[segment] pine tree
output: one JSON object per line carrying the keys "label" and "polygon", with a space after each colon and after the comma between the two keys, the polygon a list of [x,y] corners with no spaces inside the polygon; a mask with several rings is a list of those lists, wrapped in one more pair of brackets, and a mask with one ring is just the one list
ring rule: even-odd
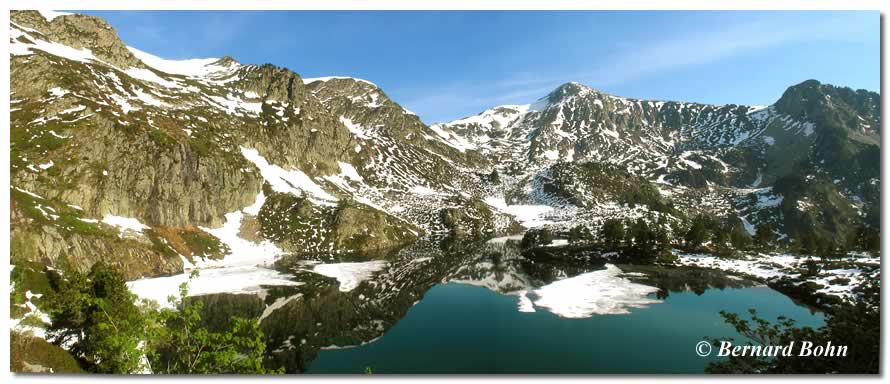
{"label": "pine tree", "polygon": [[625,231],[624,224],[618,219],[610,218],[605,221],[601,230],[601,237],[606,247],[613,249],[618,248],[625,236]]}
{"label": "pine tree", "polygon": [[567,235],[567,239],[569,243],[574,244],[586,242],[593,240],[593,236],[588,228],[582,225],[576,225],[569,230]]}
{"label": "pine tree", "polygon": [[733,247],[738,250],[746,250],[751,246],[752,240],[751,236],[748,232],[743,223],[737,216],[730,218],[729,224],[730,228],[729,233],[729,240]]}
{"label": "pine tree", "polygon": [[663,214],[659,218],[656,229],[656,245],[658,253],[661,254],[668,252],[671,248],[671,239],[668,230],[668,226],[666,218]]}
{"label": "pine tree", "polygon": [[638,253],[642,256],[651,256],[654,242],[654,234],[650,229],[647,222],[643,218],[638,218],[635,223],[631,226],[630,233],[632,234],[633,246]]}
{"label": "pine tree", "polygon": [[754,240],[757,246],[763,249],[770,247],[775,240],[775,234],[772,225],[768,223],[763,222],[758,224],[755,228]]}
{"label": "pine tree", "polygon": [[692,221],[686,234],[685,239],[687,249],[693,250],[701,246],[704,242],[708,235],[707,220],[704,215],[698,214]]}
{"label": "pine tree", "polygon": [[50,275],[53,291],[47,297],[51,325],[48,330],[49,340],[58,345],[70,345],[69,350],[88,371],[121,374],[138,372],[142,370],[142,353],[139,346],[144,336],[144,330],[147,324],[145,317],[136,304],[136,296],[129,291],[122,273],[102,261],[93,265],[89,273],[85,275],[76,271],[67,271],[64,276],[54,273]]}

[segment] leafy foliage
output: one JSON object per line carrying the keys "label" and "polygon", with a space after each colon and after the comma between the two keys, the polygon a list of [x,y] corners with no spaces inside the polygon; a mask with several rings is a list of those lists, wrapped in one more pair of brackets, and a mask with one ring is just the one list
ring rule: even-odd
{"label": "leafy foliage", "polygon": [[57,345],[64,345],[87,371],[102,373],[135,373],[150,369],[153,373],[170,374],[195,373],[276,373],[281,371],[265,369],[263,359],[266,348],[265,339],[257,321],[233,317],[222,329],[213,329],[202,318],[203,303],[198,300],[186,300],[187,282],[181,286],[179,299],[171,297],[171,302],[177,302],[177,308],[158,310],[136,304],[136,296],[127,289],[123,275],[115,268],[103,263],[96,263],[87,275],[71,270],[62,275],[55,273],[50,275],[52,290],[46,298],[52,323],[48,331],[50,341]]}
{"label": "leafy foliage", "polygon": [[594,241],[595,238],[592,232],[586,227],[582,225],[577,225],[569,229],[566,237],[570,244],[575,244]]}
{"label": "leafy foliage", "polygon": [[654,254],[655,238],[655,234],[648,224],[646,220],[639,218],[631,225],[630,225],[626,234],[626,242],[631,245],[636,255],[643,257],[647,257]]}
{"label": "leafy foliage", "polygon": [[[721,316],[742,335],[748,339],[747,345],[774,346],[785,346],[794,341],[798,346],[803,341],[809,341],[817,345],[830,344],[849,347],[846,356],[798,356],[797,350],[789,356],[768,357],[732,356],[726,361],[711,363],[706,370],[711,373],[879,373],[880,339],[880,279],[877,277],[864,283],[855,289],[856,299],[853,304],[843,304],[828,310],[825,325],[817,329],[807,327],[799,328],[794,326],[794,321],[780,316],[774,324],[765,319],[758,317],[756,310],[750,310],[751,320],[741,318],[738,314],[721,312]],[[719,347],[721,340],[711,339],[712,343]]]}
{"label": "leafy foliage", "polygon": [[180,299],[177,310],[163,309],[157,315],[159,327],[155,328],[150,338],[147,356],[154,373],[165,374],[179,374],[186,373],[209,374],[227,373],[252,374],[277,373],[277,370],[267,370],[263,365],[263,357],[266,347],[263,334],[257,321],[240,318],[232,318],[226,328],[220,331],[211,330],[202,320],[203,301],[187,300],[187,282],[180,285]]}
{"label": "leafy foliage", "polygon": [[[620,219],[612,218],[605,220],[599,231],[598,239],[594,243],[596,247],[602,248],[610,252],[616,251],[632,262],[651,263],[661,256],[667,256],[672,246],[671,228],[665,215],[659,215],[657,221],[652,215],[648,217],[626,222]],[[571,232],[580,233],[579,229],[574,229]],[[592,236],[588,235],[589,241],[593,240]]]}
{"label": "leafy foliage", "polygon": [[768,223],[759,223],[755,228],[754,242],[757,246],[762,248],[766,248],[772,245],[776,238],[776,236],[772,225]]}
{"label": "leafy foliage", "polygon": [[725,228],[729,235],[729,241],[734,248],[738,250],[747,250],[752,244],[752,238],[745,227],[740,218],[736,216],[732,216],[726,221]]}

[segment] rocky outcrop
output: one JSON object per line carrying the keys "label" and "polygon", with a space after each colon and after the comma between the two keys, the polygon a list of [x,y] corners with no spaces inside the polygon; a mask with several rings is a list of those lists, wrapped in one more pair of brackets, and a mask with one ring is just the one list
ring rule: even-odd
{"label": "rocky outcrop", "polygon": [[129,279],[178,273],[183,270],[182,260],[175,254],[161,252],[151,241],[123,240],[113,237],[76,234],[64,235],[52,226],[42,226],[34,228],[24,228],[18,227],[11,230],[10,235],[11,246],[15,249],[12,259],[14,263],[18,259],[40,262],[58,269],[73,269],[86,273],[94,263],[101,261],[115,266]]}
{"label": "rocky outcrop", "polygon": [[[223,152],[214,151],[199,153],[188,142],[180,143],[162,131],[142,128],[133,129],[100,116],[95,116],[85,120],[46,157],[44,161],[52,161],[51,176],[25,169],[12,173],[12,184],[51,199],[56,198],[66,203],[82,207],[87,217],[102,217],[107,214],[136,218],[149,225],[181,226],[186,225],[222,226],[224,214],[251,204],[259,192],[262,181],[257,171],[241,157],[228,156]],[[38,156],[35,152],[44,152],[47,146],[27,148],[26,144],[13,139],[13,148],[21,150],[16,154],[25,158]],[[40,130],[41,136],[52,136],[51,129]]]}
{"label": "rocky outcrop", "polygon": [[374,164],[376,159],[398,155],[401,161],[389,166],[399,168],[392,171],[404,175],[395,183],[391,179],[380,178],[376,174],[367,175],[371,181],[378,184],[408,184],[421,180],[441,186],[454,186],[466,191],[478,188],[467,173],[459,169],[487,165],[487,160],[477,154],[462,152],[437,140],[430,140],[431,131],[416,115],[408,111],[392,100],[377,86],[365,80],[350,78],[335,78],[311,81],[307,86],[315,96],[333,116],[352,125],[353,129],[362,133],[355,134],[356,139],[350,149],[359,143],[362,149],[343,153],[353,163]]}
{"label": "rocky outcrop", "polygon": [[98,58],[107,63],[123,69],[134,67],[148,68],[131,53],[120,39],[113,27],[101,18],[79,14],[61,15],[48,22],[38,11],[17,11],[10,13],[10,20],[18,25],[36,30],[48,39],[76,49],[88,49]]}
{"label": "rocky outcrop", "polygon": [[273,241],[281,247],[291,253],[324,260],[336,260],[340,257],[359,256],[374,258],[382,258],[392,251],[416,240],[422,231],[410,224],[376,209],[351,201],[343,201],[335,205],[326,206],[314,204],[309,199],[281,193],[275,193],[268,197],[258,216],[262,236]]}
{"label": "rocky outcrop", "polygon": [[422,231],[412,225],[385,213],[357,203],[345,203],[337,208],[333,220],[333,240],[335,249],[351,250],[356,253],[367,255],[378,255],[383,256],[396,249],[414,241],[421,235]]}
{"label": "rocky outcrop", "polygon": [[[121,235],[113,228],[98,224],[76,223],[77,219],[64,220],[65,215],[60,217],[68,225],[52,225],[32,216],[26,212],[27,207],[14,197],[11,206],[10,257],[11,263],[34,262],[64,270],[70,269],[87,272],[95,262],[102,261],[115,266],[129,279],[181,272],[183,267],[182,259],[155,233]],[[42,209],[49,209],[41,205]]]}
{"label": "rocky outcrop", "polygon": [[329,113],[327,109],[312,95],[299,76],[290,70],[269,65],[252,66],[239,72],[240,79],[235,84],[238,88],[258,95],[257,102],[262,101],[263,105],[257,120],[247,121],[240,130],[246,139],[244,145],[256,149],[271,162],[280,166],[297,168],[313,176],[319,176],[339,172],[337,161],[346,161],[350,158],[355,139],[337,118]]}
{"label": "rocky outcrop", "polygon": [[456,198],[448,203],[456,205],[456,207],[452,207],[444,208],[439,211],[440,219],[443,225],[449,230],[451,235],[460,238],[482,238],[494,234],[496,228],[494,223],[495,219],[494,215],[489,207],[485,204],[477,200],[469,200]]}

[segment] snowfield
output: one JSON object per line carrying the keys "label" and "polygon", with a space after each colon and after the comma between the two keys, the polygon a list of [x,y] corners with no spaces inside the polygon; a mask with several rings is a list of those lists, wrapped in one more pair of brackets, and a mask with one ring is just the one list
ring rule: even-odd
{"label": "snowfield", "polygon": [[173,296],[178,301],[179,295],[179,286],[183,283],[188,283],[188,296],[195,296],[222,293],[257,294],[263,296],[266,286],[298,286],[304,283],[291,280],[290,276],[265,268],[253,266],[234,266],[236,267],[213,268],[201,269],[198,277],[193,278],[187,273],[164,277],[139,279],[127,283],[129,289],[142,299],[155,301],[162,307],[170,308],[174,305],[168,301],[168,297]]}
{"label": "snowfield", "polygon": [[[864,281],[867,275],[862,269],[832,269],[822,270],[817,277],[805,277],[801,275],[800,271],[805,268],[805,261],[812,259],[818,261],[818,258],[785,254],[756,254],[744,259],[729,259],[706,254],[687,254],[674,250],[678,257],[677,264],[680,265],[718,269],[723,271],[745,275],[771,282],[785,277],[794,278],[799,278],[819,284],[824,286],[816,292],[837,296],[850,301],[853,297],[852,289]],[[880,259],[866,256],[854,256],[843,260],[880,267]],[[832,281],[839,278],[848,280],[848,282]]]}
{"label": "snowfield", "polygon": [[543,308],[561,317],[572,318],[587,318],[595,315],[614,314],[628,314],[630,308],[643,308],[649,305],[658,303],[662,301],[647,297],[658,291],[658,288],[632,282],[620,276],[623,272],[613,264],[606,264],[606,270],[589,272],[555,282],[520,296],[519,305],[519,310],[525,312],[534,312],[534,307]]}
{"label": "snowfield", "polygon": [[[185,273],[170,276],[139,279],[127,283],[130,290],[142,299],[153,300],[163,307],[171,307],[172,303],[167,301],[168,296],[179,297],[179,285],[186,282],[190,283],[188,295],[193,296],[220,293],[247,293],[263,295],[267,286],[298,286],[303,284],[294,280],[294,276],[271,269],[271,265],[283,252],[267,239],[258,243],[243,239],[238,235],[244,214],[255,215],[265,198],[261,191],[258,195],[255,203],[239,211],[231,212],[225,215],[226,221],[221,228],[200,228],[218,238],[230,249],[231,253],[218,260],[195,257],[194,265],[182,256]],[[192,270],[200,271],[196,278],[189,278]],[[118,219],[117,221],[134,226],[132,222]]]}
{"label": "snowfield", "polygon": [[112,215],[108,214],[101,221],[106,224],[114,226],[118,228],[122,231],[131,231],[141,233],[144,230],[149,228],[138,220],[138,219]]}

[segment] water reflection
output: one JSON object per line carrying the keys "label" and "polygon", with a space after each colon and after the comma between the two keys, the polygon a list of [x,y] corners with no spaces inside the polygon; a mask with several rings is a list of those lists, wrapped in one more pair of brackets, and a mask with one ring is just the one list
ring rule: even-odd
{"label": "water reflection", "polygon": [[587,317],[604,313],[625,313],[628,309],[657,303],[671,292],[685,291],[702,292],[708,288],[745,287],[755,284],[749,281],[732,278],[718,272],[659,266],[610,265],[589,262],[535,261],[522,257],[516,240],[476,243],[424,240],[386,256],[387,265],[373,277],[344,292],[337,279],[314,272],[300,260],[284,258],[276,264],[276,269],[293,275],[299,286],[268,287],[262,295],[216,294],[197,298],[208,301],[207,312],[211,322],[223,322],[234,315],[260,319],[269,350],[269,365],[284,366],[287,372],[304,372],[320,349],[343,348],[370,342],[380,337],[397,322],[435,285],[450,282],[479,286],[501,294],[518,296],[518,311],[546,310],[563,317]]}

